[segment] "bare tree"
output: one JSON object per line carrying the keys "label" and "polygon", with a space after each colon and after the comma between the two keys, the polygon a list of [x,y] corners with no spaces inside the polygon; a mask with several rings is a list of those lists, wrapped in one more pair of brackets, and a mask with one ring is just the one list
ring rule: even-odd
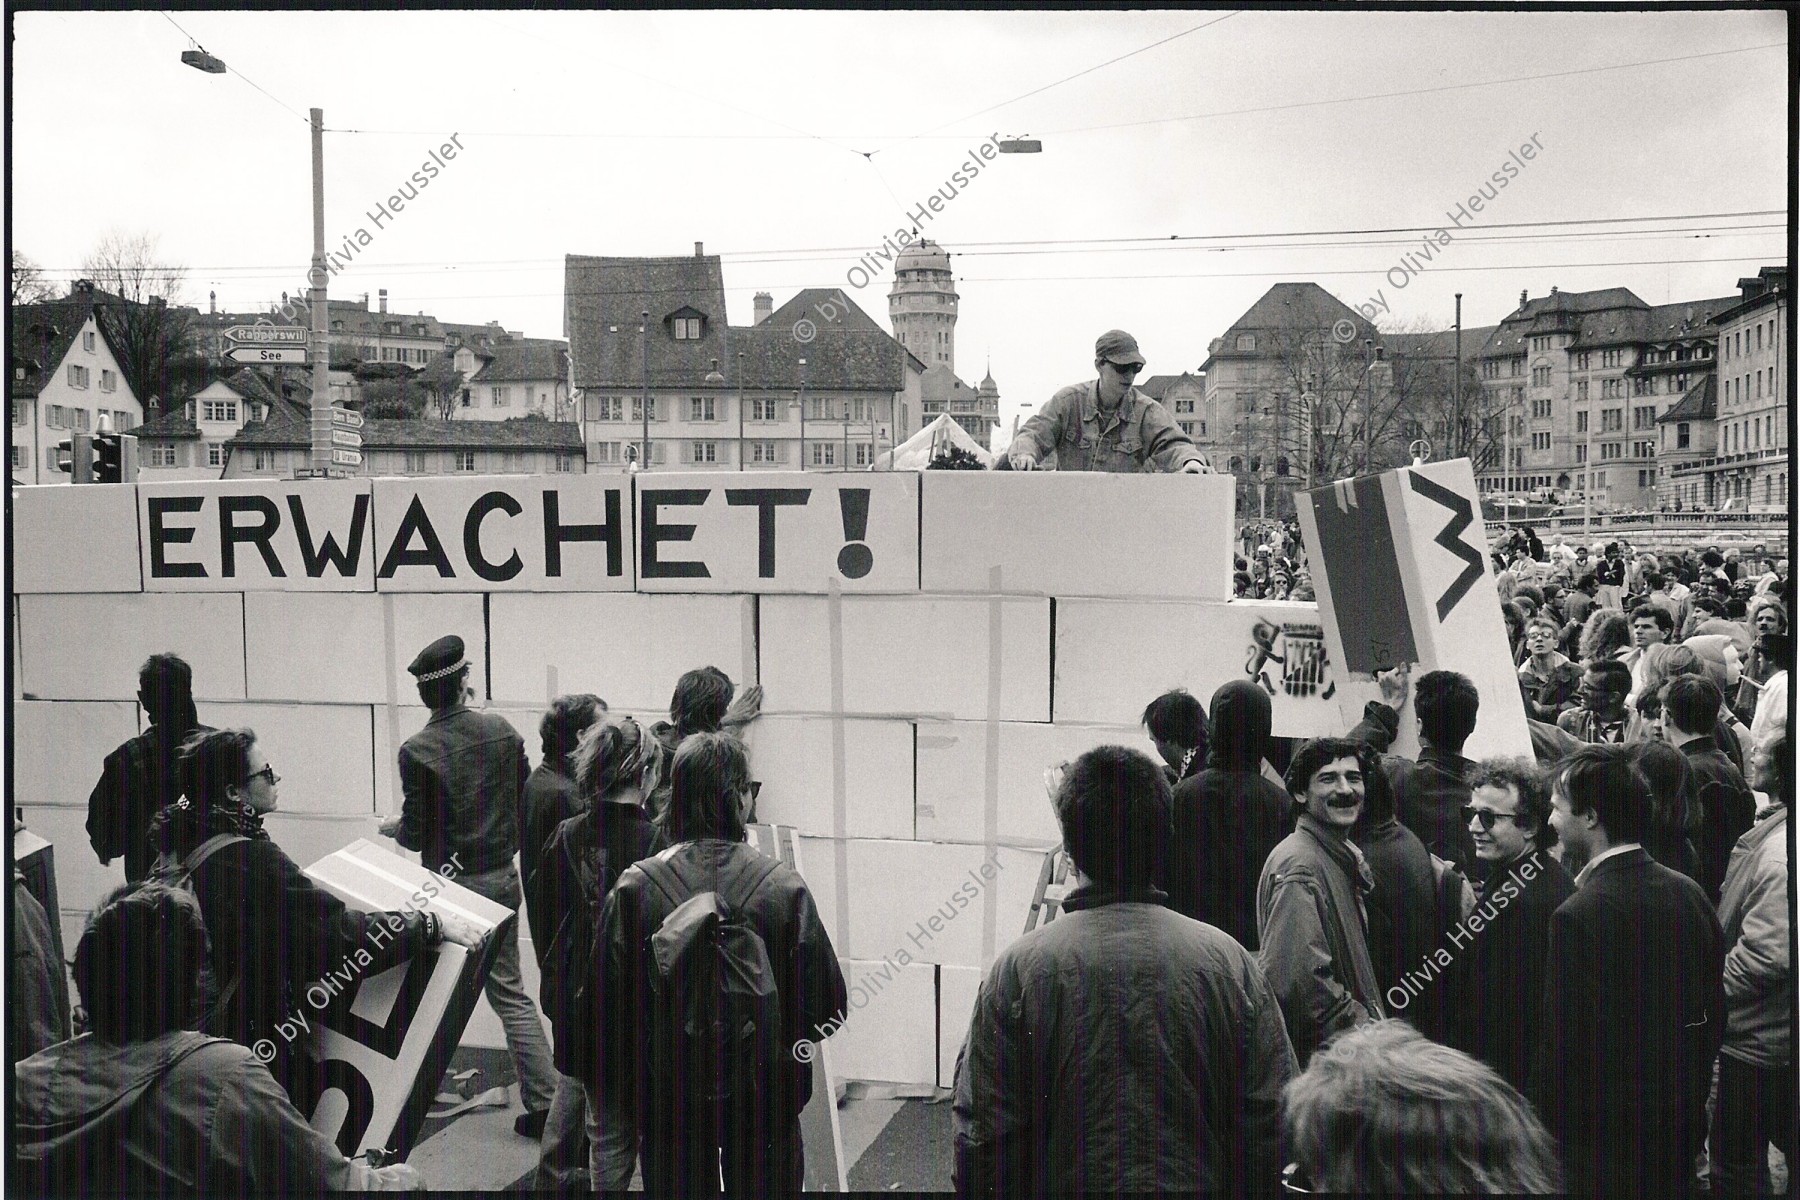
{"label": "bare tree", "polygon": [[160,238],[153,233],[112,230],[104,235],[84,260],[82,274],[100,289],[133,304],[147,304],[153,297],[160,298],[172,307],[180,300],[187,274],[187,268],[165,262],[160,249]]}
{"label": "bare tree", "polygon": [[37,264],[15,248],[11,253],[9,276],[9,306],[37,303],[53,299],[55,295],[54,287]]}

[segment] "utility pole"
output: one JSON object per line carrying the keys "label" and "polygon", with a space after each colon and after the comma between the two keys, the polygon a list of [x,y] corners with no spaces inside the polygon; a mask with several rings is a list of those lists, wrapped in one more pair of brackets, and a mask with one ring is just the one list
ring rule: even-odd
{"label": "utility pole", "polygon": [[650,464],[651,453],[649,428],[651,396],[650,397],[648,330],[650,313],[647,309],[641,312],[641,354],[643,378],[642,383],[642,436],[643,442],[640,469],[647,469]]}
{"label": "utility pole", "polygon": [[1453,422],[1450,444],[1453,448],[1452,458],[1458,453],[1466,453],[1467,448],[1463,443],[1463,435],[1461,407],[1462,328],[1461,323],[1461,311],[1462,293],[1455,293],[1455,369],[1453,379]]}
{"label": "utility pole", "polygon": [[309,283],[311,316],[312,392],[310,403],[310,456],[314,477],[329,477],[333,472],[332,432],[333,426],[329,388],[329,359],[324,207],[323,126],[322,108],[311,108],[310,115],[312,165],[313,253]]}
{"label": "utility pole", "polygon": [[738,458],[740,471],[745,469],[743,369],[743,352],[740,348],[737,352],[737,372],[736,376],[738,419]]}

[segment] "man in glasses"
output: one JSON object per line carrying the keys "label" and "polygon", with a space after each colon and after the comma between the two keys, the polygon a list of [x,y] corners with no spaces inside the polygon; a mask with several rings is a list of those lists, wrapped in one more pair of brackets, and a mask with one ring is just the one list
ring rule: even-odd
{"label": "man in glasses", "polygon": [[1557,839],[1549,824],[1552,806],[1546,777],[1525,759],[1489,759],[1476,764],[1470,776],[1471,797],[1461,814],[1486,872],[1474,911],[1447,944],[1454,956],[1447,1019],[1447,1043],[1484,1061],[1521,1092],[1528,1083],[1530,1056],[1541,1037],[1542,966],[1547,952],[1551,915],[1575,890],[1570,873],[1547,852]]}
{"label": "man in glasses", "polygon": [[1042,459],[1054,450],[1059,469],[1121,473],[1152,471],[1210,474],[1210,463],[1159,402],[1132,386],[1145,361],[1133,336],[1121,330],[1110,330],[1096,341],[1097,380],[1064,387],[1024,425],[1003,456],[1012,470],[1037,470]]}
{"label": "man in glasses", "polygon": [[1565,711],[1557,719],[1558,726],[1585,743],[1618,744],[1639,739],[1641,733],[1627,704],[1632,682],[1630,668],[1615,658],[1589,664],[1584,674],[1580,692],[1582,707]]}

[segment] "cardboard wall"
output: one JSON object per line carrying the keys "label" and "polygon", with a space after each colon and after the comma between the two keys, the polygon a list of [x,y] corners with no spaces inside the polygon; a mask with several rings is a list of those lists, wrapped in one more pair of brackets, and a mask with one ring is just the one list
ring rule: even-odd
{"label": "cardboard wall", "polygon": [[[96,862],[85,837],[86,800],[107,751],[139,729],[135,670],[149,653],[174,650],[192,663],[203,721],[255,727],[283,781],[270,833],[304,867],[364,837],[400,805],[395,753],[427,719],[405,666],[427,642],[452,631],[465,640],[479,702],[513,721],[536,764],[542,708],[556,694],[588,690],[644,720],[663,713],[680,673],[708,663],[765,688],[764,716],[748,730],[761,821],[795,827],[805,874],[848,975],[890,972],[838,1036],[841,1077],[948,1086],[975,989],[992,955],[1020,935],[1044,849],[1059,840],[1043,770],[1104,742],[1151,749],[1137,718],[1150,698],[1176,685],[1204,698],[1229,678],[1259,678],[1275,695],[1276,732],[1305,735],[1346,730],[1375,689],[1332,668],[1317,606],[1230,603],[1230,488],[1205,476],[756,474],[204,482],[16,489],[12,642],[16,797],[29,827],[55,843],[66,933],[123,874]],[[499,1025],[481,1002],[465,1038],[499,1045]],[[531,947],[524,947],[528,989],[537,991]]]}

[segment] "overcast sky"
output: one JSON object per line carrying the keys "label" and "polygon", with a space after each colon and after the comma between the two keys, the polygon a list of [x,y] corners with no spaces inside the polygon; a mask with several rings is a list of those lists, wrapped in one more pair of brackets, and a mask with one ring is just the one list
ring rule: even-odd
{"label": "overcast sky", "polygon": [[[1198,368],[1210,342],[1276,281],[1314,280],[1352,306],[1382,295],[1379,325],[1450,324],[1457,290],[1468,326],[1497,323],[1529,292],[1627,286],[1650,304],[1734,294],[1736,278],[1785,258],[1785,216],[1719,217],[1787,207],[1784,12],[1402,13],[1213,10],[1154,13],[847,12],[431,13],[175,13],[173,20],[231,70],[214,76],[180,65],[191,40],[159,13],[13,14],[12,244],[65,281],[105,230],[154,231],[167,261],[189,266],[186,302],[245,311],[302,289],[311,248],[308,107],[325,109],[326,237],[333,248],[363,227],[373,240],[330,285],[334,299],[388,288],[393,309],[562,337],[563,255],[722,254],[731,320],[748,324],[756,290],[784,301],[802,286],[842,287],[885,327],[890,271],[860,290],[846,274],[993,133],[1041,137],[1044,152],[991,162],[922,229],[953,253],[961,300],[956,370],[975,383],[991,361],[1006,419],[1091,373],[1093,338],[1115,325],[1137,335],[1154,374]],[[377,227],[367,214],[454,132],[464,149],[403,212]],[[1542,149],[1479,216],[1456,228],[1445,217],[1533,138]],[[1387,276],[1422,235],[1351,232],[1446,226],[1453,240],[1401,290]]]}

